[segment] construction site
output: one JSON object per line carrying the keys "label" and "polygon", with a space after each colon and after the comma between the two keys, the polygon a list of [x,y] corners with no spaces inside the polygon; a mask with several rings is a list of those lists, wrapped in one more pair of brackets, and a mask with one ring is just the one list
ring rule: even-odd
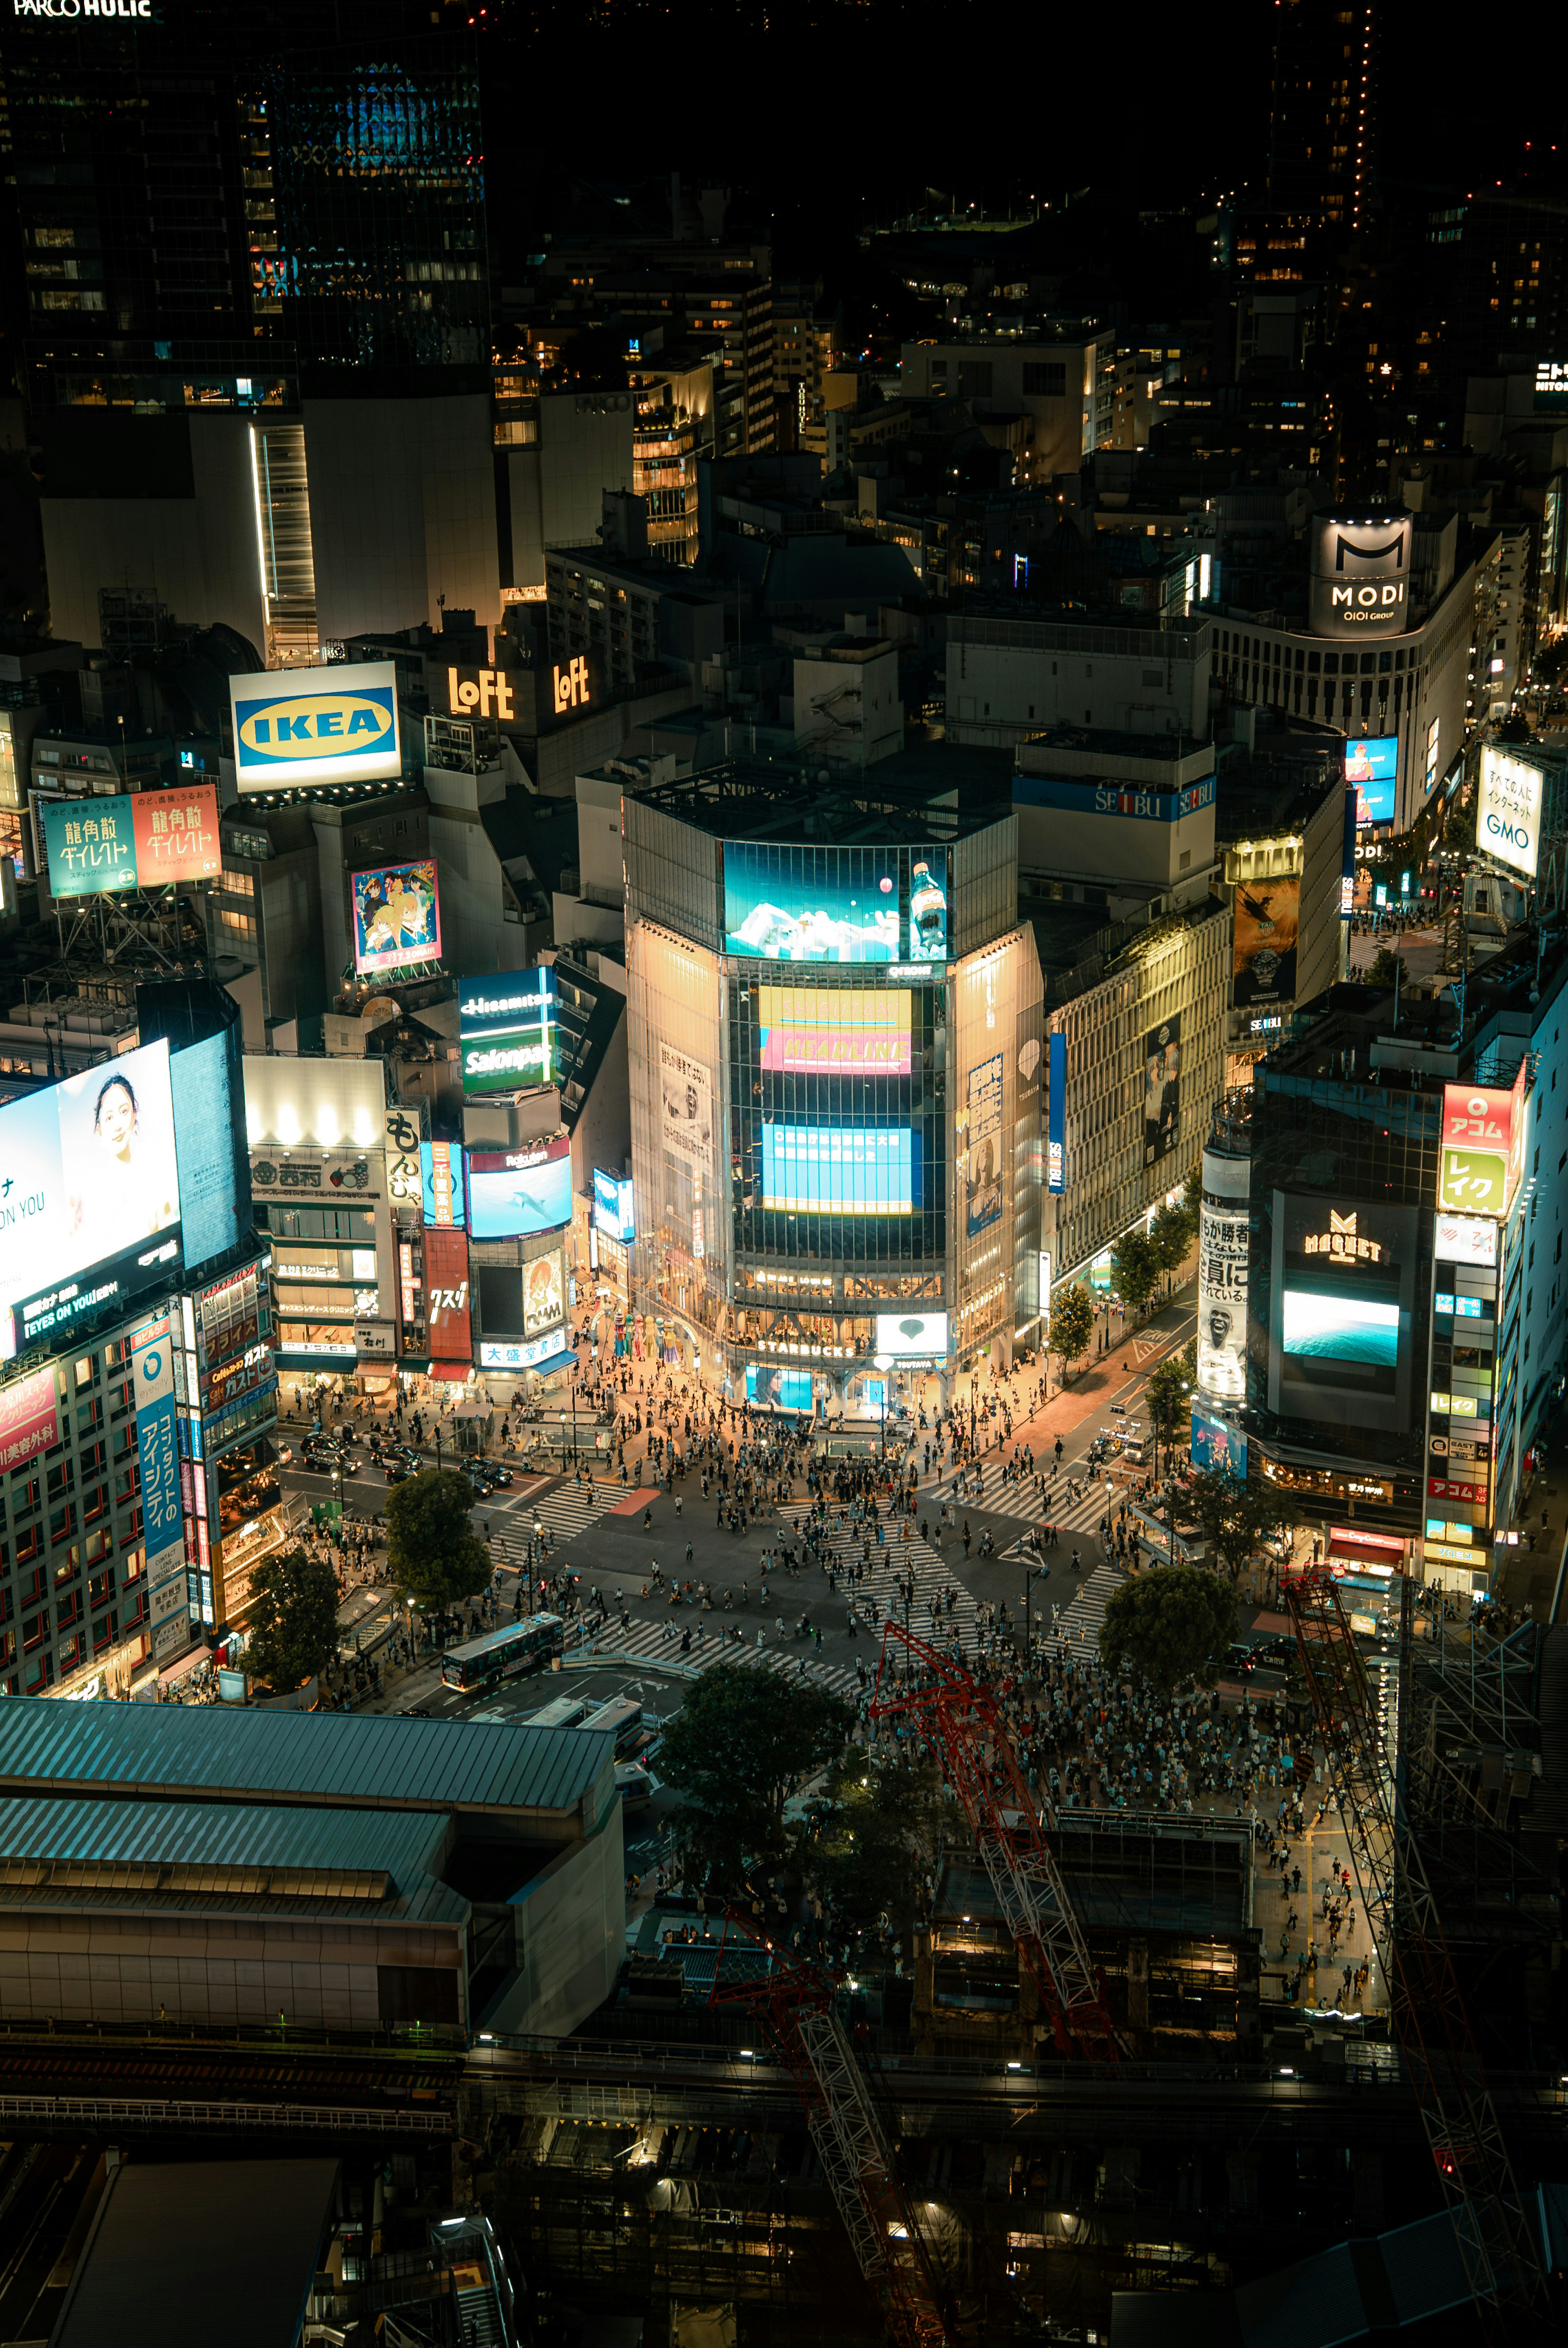
{"label": "construction site", "polygon": [[936,1754],[968,1824],[970,1853],[946,1867],[909,1980],[844,1982],[715,1919],[626,1972],[615,1999],[569,2041],[480,2048],[465,2078],[466,2127],[486,2144],[484,2185],[551,2338],[592,2340],[611,2317],[640,2318],[648,2341],[927,2344],[1252,2338],[1288,2312],[1288,2338],[1303,2344],[1422,2323],[1433,2337],[1547,2338],[1568,2235],[1568,2090],[1555,2057],[1561,2029],[1559,1851],[1568,1812],[1568,1637],[1529,1625],[1501,1639],[1470,1632],[1411,1582],[1396,1593],[1397,1636],[1378,1653],[1353,1634],[1331,1579],[1306,1572],[1287,1588],[1305,1688],[1301,1739],[1338,1819],[1389,1993],[1383,2012],[1352,2015],[1262,1997],[1250,1824],[1046,1811],[1016,1761],[994,1693],[902,1632],[909,1670],[878,1699]]}
{"label": "construction site", "polygon": [[[1400,1581],[1377,1638],[1353,1632],[1332,1577],[1308,1569],[1284,1585],[1295,1637],[1290,1731],[1335,1860],[1372,1927],[1374,1988],[1359,2010],[1289,1999],[1266,1955],[1268,1875],[1253,1817],[1053,1808],[1012,1744],[1008,1678],[982,1679],[896,1624],[886,1630],[873,1712],[936,1761],[958,1827],[907,1962],[852,1972],[770,1942],[756,1920],[668,1896],[584,2024],[562,2036],[419,2024],[366,2032],[7,2019],[0,2029],[0,2184],[16,2220],[16,2268],[82,2303],[73,2265],[112,2293],[115,2271],[86,2213],[126,2157],[138,2177],[267,2157],[302,2179],[295,2246],[313,2338],[456,2348],[979,2348],[1052,2341],[1081,2348],[1286,2341],[1302,2348],[1407,2329],[1425,2340],[1523,2343],[1560,2337],[1568,2229],[1568,2066],[1563,2010],[1561,1855],[1568,1828],[1568,1632],[1528,1623],[1503,1635],[1450,1619],[1440,1594]],[[169,1895],[140,1869],[66,1882],[35,1861],[7,1869],[8,1901],[88,1898],[97,1914]],[[138,1799],[56,1770],[97,1819]]]}

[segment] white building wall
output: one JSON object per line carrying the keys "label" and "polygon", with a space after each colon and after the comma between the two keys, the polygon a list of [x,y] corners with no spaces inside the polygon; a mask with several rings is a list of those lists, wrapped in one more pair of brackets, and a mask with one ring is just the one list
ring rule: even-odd
{"label": "white building wall", "polygon": [[1204,738],[1208,735],[1209,627],[1192,630],[1080,628],[1039,623],[958,618],[949,625],[946,675],[946,729],[948,740],[1005,748],[1050,726],[1065,726]]}
{"label": "white building wall", "polygon": [[474,610],[480,624],[497,624],[501,612],[495,510],[494,448],[488,400],[481,394],[433,398],[308,400],[303,405],[319,634],[323,642],[425,623],[440,627],[442,607]]}
{"label": "white building wall", "polygon": [[40,507],[53,633],[96,648],[100,642],[97,594],[102,588],[155,597],[172,610],[178,619],[203,626],[221,623],[239,631],[263,657],[266,639],[251,452],[251,427],[240,416],[190,417],[193,496],[176,499],[42,498]]}

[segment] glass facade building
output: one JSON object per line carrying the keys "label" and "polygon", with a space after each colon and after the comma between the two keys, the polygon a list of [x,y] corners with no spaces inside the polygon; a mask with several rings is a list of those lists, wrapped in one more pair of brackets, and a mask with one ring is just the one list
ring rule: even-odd
{"label": "glass facade building", "polygon": [[1031,932],[1017,928],[1015,822],[971,820],[888,790],[886,806],[839,805],[792,772],[739,762],[716,777],[624,796],[630,1068],[637,1234],[631,1276],[634,1307],[653,1320],[661,1354],[720,1379],[738,1396],[790,1376],[788,1406],[876,1415],[906,1369],[944,1376],[964,1360],[1006,1352],[1037,1303],[1041,1191],[1042,985]]}

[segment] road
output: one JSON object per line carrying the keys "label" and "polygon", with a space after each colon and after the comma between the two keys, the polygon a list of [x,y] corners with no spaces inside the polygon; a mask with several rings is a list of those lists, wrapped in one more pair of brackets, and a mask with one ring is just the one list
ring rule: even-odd
{"label": "road", "polygon": [[[911,1627],[927,1628],[927,1601],[939,1594],[971,1652],[980,1611],[1004,1604],[1021,1627],[1025,1600],[1023,1536],[1038,1519],[1031,1493],[1006,1486],[999,1472],[1001,1455],[1027,1443],[1043,1465],[1060,1434],[1064,1446],[1051,1516],[1061,1540],[1030,1593],[1035,1625],[1058,1606],[1070,1630],[1091,1646],[1112,1572],[1103,1571],[1098,1522],[1114,1491],[1097,1481],[1074,1503],[1064,1495],[1115,1403],[1135,1416],[1150,1370],[1191,1334],[1194,1317],[1189,1295],[1105,1354],[1072,1389],[1028,1418],[1015,1417],[1011,1439],[983,1455],[981,1498],[954,1499],[955,1527],[938,1533],[951,1470],[921,1477],[918,1510],[930,1537],[874,1549],[857,1596],[862,1624],[852,1627],[845,1576],[833,1591],[822,1571],[774,1572],[766,1609],[760,1601],[764,1555],[805,1515],[804,1496],[738,1538],[716,1524],[717,1502],[702,1500],[700,1476],[688,1477],[673,1496],[601,1481],[588,1495],[570,1478],[518,1475],[512,1489],[477,1503],[474,1517],[497,1558],[501,1620],[508,1619],[535,1528],[550,1535],[549,1564],[576,1573],[584,1597],[600,1596],[610,1619],[589,1652],[574,1653],[548,1688],[531,1679],[477,1697],[442,1687],[436,1661],[396,1674],[371,1709],[424,1709],[439,1717],[507,1716],[528,1713],[565,1688],[591,1701],[630,1693],[662,1717],[677,1710],[692,1678],[723,1654],[818,1682],[852,1699],[875,1669],[880,1637],[864,1622],[868,1591],[881,1614],[901,1609],[894,1584],[907,1569],[916,1576]],[[392,1610],[384,1590],[351,1593],[342,1619],[368,1643]],[[388,1488],[381,1472],[355,1474],[337,1488],[351,1515],[384,1513]],[[716,1598],[712,1612],[653,1595],[650,1570],[655,1560],[668,1578],[710,1583]],[[334,1496],[332,1478],[287,1468],[285,1486],[314,1500]],[[628,1822],[629,1842],[646,1846],[658,1830],[661,1803]],[[861,1552],[841,1533],[834,1540],[840,1562]],[[979,1543],[989,1529],[996,1553],[982,1560]],[[967,1522],[974,1544],[966,1558],[960,1536]],[[808,1639],[795,1627],[804,1613],[812,1630]]]}

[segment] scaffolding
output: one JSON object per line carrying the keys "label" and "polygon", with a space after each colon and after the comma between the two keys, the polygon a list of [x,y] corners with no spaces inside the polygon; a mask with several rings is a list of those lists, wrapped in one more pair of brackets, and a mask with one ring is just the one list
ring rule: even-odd
{"label": "scaffolding", "polygon": [[1399,1695],[1392,1719],[1386,1682],[1381,1702],[1375,1696],[1334,1581],[1319,1570],[1287,1578],[1283,1588],[1363,1904],[1383,1963],[1395,2029],[1454,2227],[1472,2297],[1497,2348],[1543,2333],[1548,2308],[1536,2244],[1523,2212],[1492,2096],[1484,2075],[1407,1797],[1402,1751],[1409,1730],[1414,1612],[1412,1583],[1402,1582]]}

